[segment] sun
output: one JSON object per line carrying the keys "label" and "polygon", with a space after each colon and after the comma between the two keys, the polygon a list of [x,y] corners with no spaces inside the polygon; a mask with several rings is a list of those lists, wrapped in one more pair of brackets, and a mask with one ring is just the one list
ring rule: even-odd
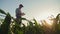
{"label": "sun", "polygon": [[47,19],[45,19],[47,24],[50,25],[54,24],[53,23],[51,20]]}
{"label": "sun", "polygon": [[[50,20],[55,18],[52,16],[48,16],[50,17],[40,20],[40,24],[42,25],[52,26],[53,25],[53,21],[55,20]],[[42,23],[43,23],[44,24],[42,24]]]}

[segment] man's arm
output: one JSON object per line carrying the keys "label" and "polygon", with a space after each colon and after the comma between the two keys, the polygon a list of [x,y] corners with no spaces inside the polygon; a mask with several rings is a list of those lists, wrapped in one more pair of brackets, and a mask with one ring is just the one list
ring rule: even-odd
{"label": "man's arm", "polygon": [[24,16],[25,14],[26,13],[21,13],[21,16]]}

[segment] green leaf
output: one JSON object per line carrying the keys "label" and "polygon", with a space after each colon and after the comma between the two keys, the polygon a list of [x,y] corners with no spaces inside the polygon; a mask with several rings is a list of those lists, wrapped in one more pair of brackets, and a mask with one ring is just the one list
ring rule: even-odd
{"label": "green leaf", "polygon": [[7,15],[6,14],[2,9],[1,10],[0,8],[0,13]]}
{"label": "green leaf", "polygon": [[36,27],[38,25],[36,20],[34,19],[33,18],[35,25]]}

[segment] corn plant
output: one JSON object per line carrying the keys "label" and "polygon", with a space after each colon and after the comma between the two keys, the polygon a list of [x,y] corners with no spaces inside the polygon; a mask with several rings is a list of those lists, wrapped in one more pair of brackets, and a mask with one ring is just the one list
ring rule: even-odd
{"label": "corn plant", "polygon": [[3,25],[2,23],[0,30],[1,28],[1,32],[0,33],[3,34],[8,34],[10,26],[11,21],[11,17],[9,13],[5,13],[4,11],[0,9],[0,13],[7,15],[6,16],[4,20]]}
{"label": "corn plant", "polygon": [[[45,34],[44,29],[47,27],[44,28],[43,29],[44,25],[42,26],[39,24],[38,23],[36,20],[37,19],[33,19],[34,22],[31,21],[25,18],[21,18],[21,20],[26,20],[28,23],[26,27],[25,24],[21,23],[21,25],[17,23],[16,18],[12,17],[9,13],[7,13],[0,9],[0,13],[5,15],[5,18],[2,20],[4,20],[0,26],[0,34]],[[53,23],[54,27],[53,25],[54,28],[52,28],[56,30],[52,32],[55,34],[60,34],[60,20],[58,16],[60,15],[60,14],[58,14],[55,19],[56,21],[54,25]],[[20,26],[23,25],[22,27]],[[11,21],[12,20],[14,21]],[[14,23],[14,24],[13,25],[13,23]],[[11,24],[12,24],[12,25],[11,26]],[[48,29],[49,28],[47,28],[47,29]],[[49,32],[49,34],[50,34],[50,33]]]}

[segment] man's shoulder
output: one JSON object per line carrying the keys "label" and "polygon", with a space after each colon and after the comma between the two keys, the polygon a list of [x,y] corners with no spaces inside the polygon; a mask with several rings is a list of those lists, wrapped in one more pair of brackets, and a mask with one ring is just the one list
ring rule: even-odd
{"label": "man's shoulder", "polygon": [[16,8],[16,10],[18,9],[20,8]]}

